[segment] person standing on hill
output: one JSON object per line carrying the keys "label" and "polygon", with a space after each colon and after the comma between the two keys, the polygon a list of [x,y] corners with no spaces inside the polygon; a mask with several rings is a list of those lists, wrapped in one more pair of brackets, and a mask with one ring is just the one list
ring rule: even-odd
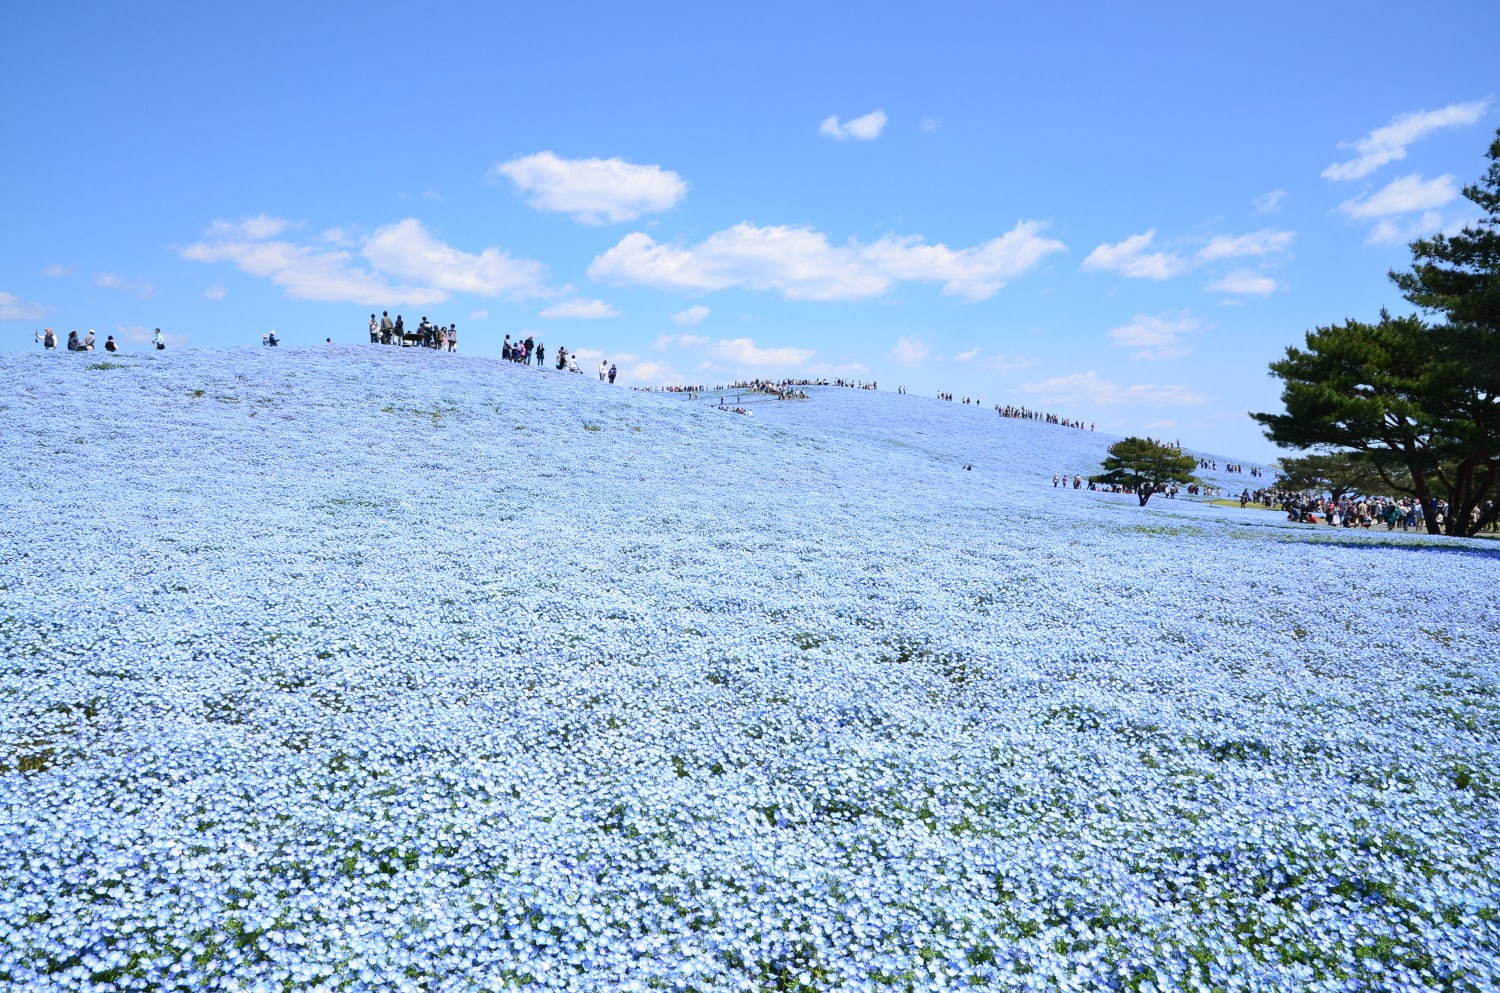
{"label": "person standing on hill", "polygon": [[523,343],[522,360],[524,364],[530,364],[534,354],[535,346],[534,336],[528,336]]}
{"label": "person standing on hill", "polygon": [[41,339],[45,350],[55,350],[56,346],[56,333],[50,328],[45,328]]}
{"label": "person standing on hill", "polygon": [[379,324],[381,340],[382,344],[390,344],[392,335],[394,330],[394,325],[386,311],[382,311],[382,315]]}
{"label": "person standing on hill", "polygon": [[160,328],[156,328],[154,333],[153,340],[156,350],[164,350],[166,347],[163,334]]}
{"label": "person standing on hill", "polygon": [[376,317],[373,313],[370,315],[369,328],[370,344],[378,344],[380,341],[380,326]]}
{"label": "person standing on hill", "polygon": [[543,343],[538,342],[536,348],[536,363],[538,368],[545,368],[545,347]]}
{"label": "person standing on hill", "polygon": [[615,382],[617,375],[617,368],[615,365],[611,364],[608,371],[607,376],[608,381],[611,385]]}
{"label": "person standing on hill", "polygon": [[451,353],[456,352],[457,340],[456,323],[451,323],[448,329],[447,338],[447,350]]}
{"label": "person standing on hill", "polygon": [[609,363],[607,359],[606,360],[602,360],[598,370],[599,380],[604,381],[608,373]]}

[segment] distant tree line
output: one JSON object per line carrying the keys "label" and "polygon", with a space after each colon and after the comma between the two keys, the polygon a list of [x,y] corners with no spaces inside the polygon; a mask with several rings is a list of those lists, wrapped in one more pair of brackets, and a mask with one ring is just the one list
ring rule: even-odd
{"label": "distant tree line", "polygon": [[1388,273],[1405,298],[1427,315],[1393,316],[1383,309],[1376,323],[1349,320],[1307,332],[1304,348],[1288,347],[1285,358],[1271,363],[1270,374],[1282,380],[1284,412],[1251,414],[1278,447],[1311,451],[1310,455],[1282,461],[1285,485],[1369,494],[1378,490],[1408,494],[1420,502],[1430,533],[1440,533],[1438,500],[1446,501],[1448,513],[1440,516],[1449,535],[1470,536],[1500,516],[1500,133],[1488,149],[1489,171],[1462,194],[1484,211],[1481,218],[1454,234],[1439,234],[1412,242],[1413,263],[1409,271]]}

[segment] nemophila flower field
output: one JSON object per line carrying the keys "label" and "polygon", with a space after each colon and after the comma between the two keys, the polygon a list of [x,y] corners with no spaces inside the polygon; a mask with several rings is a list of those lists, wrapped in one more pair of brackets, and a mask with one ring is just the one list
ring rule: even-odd
{"label": "nemophila flower field", "polygon": [[1491,990],[1500,985],[1500,863],[1496,849],[1500,559],[1495,544],[1287,526],[1280,515],[1051,489],[1051,472],[1092,470],[1108,438],[921,398],[830,389],[749,417],[479,358],[341,346],[124,356],[23,355],[0,359],[4,509],[0,530],[0,983],[15,990]]}

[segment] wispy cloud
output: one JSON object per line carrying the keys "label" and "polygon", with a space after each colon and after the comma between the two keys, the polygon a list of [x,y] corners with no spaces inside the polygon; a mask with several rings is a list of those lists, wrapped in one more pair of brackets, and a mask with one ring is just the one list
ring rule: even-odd
{"label": "wispy cloud", "polygon": [[932,356],[932,351],[929,345],[923,340],[914,336],[902,336],[892,347],[887,356],[889,360],[906,367],[913,368],[924,364]]}
{"label": "wispy cloud", "polygon": [[40,303],[24,300],[7,292],[0,291],[0,320],[38,320],[44,317],[48,309]]}
{"label": "wispy cloud", "polygon": [[801,366],[814,356],[814,350],[791,347],[763,347],[756,345],[753,339],[746,337],[719,341],[712,347],[712,353],[720,360],[758,367],[782,367],[793,368]]}
{"label": "wispy cloud", "polygon": [[1205,289],[1211,292],[1219,292],[1237,295],[1264,296],[1270,295],[1280,288],[1280,284],[1272,277],[1244,269],[1237,269],[1226,274],[1207,285]]}
{"label": "wispy cloud", "polygon": [[43,271],[43,275],[53,278],[58,278],[71,275],[74,271],[72,266],[60,264],[54,264],[46,267]]}
{"label": "wispy cloud", "polygon": [[1097,271],[1115,271],[1127,277],[1155,280],[1169,279],[1187,269],[1187,263],[1176,252],[1148,251],[1155,237],[1155,229],[1125,238],[1122,242],[1100,244],[1083,260],[1082,269]]}
{"label": "wispy cloud", "polygon": [[840,141],[850,139],[869,141],[878,138],[888,121],[887,115],[880,108],[861,116],[842,123],[836,115],[830,115],[820,123],[819,133]]}
{"label": "wispy cloud", "polygon": [[1207,401],[1205,396],[1185,386],[1147,384],[1123,386],[1104,379],[1095,371],[1091,371],[1053,378],[1020,386],[1021,391],[1038,396],[1041,401],[1052,404],[1080,403],[1101,406],[1115,406],[1129,404],[1145,406],[1188,406],[1199,405]]}
{"label": "wispy cloud", "polygon": [[1321,174],[1326,179],[1342,181],[1361,178],[1390,162],[1405,159],[1409,145],[1437,130],[1475,124],[1489,107],[1490,99],[1481,100],[1451,104],[1436,110],[1411,112],[1399,115],[1383,126],[1352,142],[1341,142],[1339,147],[1351,149],[1357,153],[1352,159],[1327,166]]}
{"label": "wispy cloud", "polygon": [[1253,206],[1256,212],[1260,214],[1269,214],[1278,212],[1283,204],[1288,194],[1286,190],[1276,189],[1263,194],[1255,198]]}
{"label": "wispy cloud", "polygon": [[1357,219],[1368,219],[1426,210],[1442,206],[1457,197],[1459,191],[1453,176],[1445,174],[1426,181],[1417,174],[1410,174],[1394,180],[1375,193],[1363,198],[1350,199],[1340,204],[1340,210],[1348,216]]}
{"label": "wispy cloud", "polygon": [[135,293],[143,299],[148,299],[156,295],[156,289],[153,284],[148,281],[136,281],[127,279],[115,273],[107,271],[96,273],[94,279],[95,284],[103,288]]}
{"label": "wispy cloud", "polygon": [[583,298],[575,298],[557,302],[541,311],[540,316],[547,319],[565,319],[592,320],[616,317],[620,312],[603,300]]}
{"label": "wispy cloud", "polygon": [[1199,251],[1197,257],[1200,263],[1238,257],[1259,256],[1278,253],[1287,249],[1295,238],[1295,231],[1265,229],[1236,236],[1220,235],[1214,236],[1206,246]]}
{"label": "wispy cloud", "polygon": [[1116,346],[1133,349],[1133,358],[1154,360],[1181,357],[1192,351],[1184,340],[1185,336],[1200,329],[1202,323],[1190,314],[1160,315],[1137,314],[1130,323],[1111,329],[1107,335]]}
{"label": "wispy cloud", "polygon": [[687,333],[665,334],[657,336],[654,342],[654,349],[659,350],[665,350],[673,346],[688,347],[696,347],[704,345],[710,341],[708,337]]}
{"label": "wispy cloud", "polygon": [[672,321],[679,326],[695,326],[702,323],[711,313],[710,308],[702,305],[695,305],[673,315]]}

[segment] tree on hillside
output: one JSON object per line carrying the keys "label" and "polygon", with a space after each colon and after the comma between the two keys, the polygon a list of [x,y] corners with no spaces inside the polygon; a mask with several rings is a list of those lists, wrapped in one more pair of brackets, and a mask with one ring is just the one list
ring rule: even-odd
{"label": "tree on hillside", "polygon": [[1434,327],[1415,316],[1394,318],[1384,311],[1376,324],[1351,320],[1307,333],[1305,350],[1289,346],[1284,359],[1271,363],[1271,374],[1282,379],[1285,414],[1253,413],[1271,440],[1286,448],[1318,448],[1361,455],[1393,491],[1411,494],[1421,502],[1430,533],[1439,533],[1437,500],[1447,500],[1446,530],[1449,535],[1470,535],[1500,517],[1500,291],[1500,135],[1489,148],[1490,167],[1486,177],[1463,193],[1486,213],[1459,233],[1413,242],[1413,271],[1391,276],[1411,302],[1447,320]]}
{"label": "tree on hillside", "polygon": [[[1278,485],[1287,490],[1327,492],[1336,503],[1346,494],[1370,495],[1390,493],[1395,488],[1380,473],[1371,461],[1360,453],[1347,451],[1337,451],[1281,459]],[[1409,477],[1399,471],[1395,476],[1397,482],[1409,486]]]}
{"label": "tree on hillside", "polygon": [[1144,438],[1128,437],[1111,445],[1102,464],[1104,472],[1091,478],[1094,482],[1127,487],[1136,492],[1140,506],[1145,506],[1158,486],[1170,483],[1187,483],[1193,481],[1193,472],[1197,465],[1197,459],[1174,448]]}

